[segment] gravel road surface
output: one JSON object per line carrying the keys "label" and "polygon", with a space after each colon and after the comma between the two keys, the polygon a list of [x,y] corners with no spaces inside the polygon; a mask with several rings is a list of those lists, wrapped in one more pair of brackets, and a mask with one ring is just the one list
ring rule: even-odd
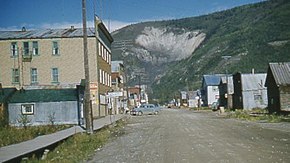
{"label": "gravel road surface", "polygon": [[184,163],[217,163],[230,163],[234,162],[243,163],[259,162],[264,163],[281,162],[290,163],[290,123],[278,123],[274,124],[249,122],[225,118],[218,115],[217,112],[201,111],[193,111],[178,109],[163,109],[159,115],[155,115],[133,116],[128,120],[128,124],[123,128],[123,134],[118,136],[103,147],[97,150],[94,156],[88,162],[120,163],[124,162],[129,163]]}

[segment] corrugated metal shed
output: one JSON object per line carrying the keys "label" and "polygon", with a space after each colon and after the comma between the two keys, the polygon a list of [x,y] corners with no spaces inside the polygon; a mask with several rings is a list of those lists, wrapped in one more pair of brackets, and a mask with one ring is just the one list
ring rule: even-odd
{"label": "corrugated metal shed", "polygon": [[[82,37],[83,35],[83,29],[81,28],[70,28],[68,29],[43,29],[27,31],[0,31],[0,40],[17,39],[28,39],[47,38],[63,38]],[[89,28],[87,29],[88,37],[92,37],[95,36],[95,29],[93,28]]]}
{"label": "corrugated metal shed", "polygon": [[265,89],[266,89],[265,84],[267,74],[266,73],[263,73],[259,74],[241,74],[242,86],[242,91],[252,90]]}
{"label": "corrugated metal shed", "polygon": [[76,89],[34,89],[30,90],[19,90],[13,94],[12,98],[11,96],[10,103],[19,103],[38,102],[50,102],[69,101],[76,101],[78,100],[77,93]]}
{"label": "corrugated metal shed", "polygon": [[277,85],[290,85],[290,62],[286,62],[282,63],[269,63],[269,66],[273,74],[275,81]]}

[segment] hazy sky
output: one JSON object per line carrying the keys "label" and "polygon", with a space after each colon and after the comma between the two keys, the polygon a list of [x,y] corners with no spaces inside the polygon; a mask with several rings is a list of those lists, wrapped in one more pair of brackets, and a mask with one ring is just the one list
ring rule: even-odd
{"label": "hazy sky", "polygon": [[[263,0],[87,0],[87,16],[88,26],[92,26],[93,18],[94,13],[98,15],[108,27],[110,31],[111,31],[129,24],[145,21],[174,19],[202,15],[235,7],[246,4],[259,2]],[[24,25],[27,29],[50,28],[68,28],[72,25],[78,27],[82,27],[82,0],[0,0],[0,30],[20,30]]]}

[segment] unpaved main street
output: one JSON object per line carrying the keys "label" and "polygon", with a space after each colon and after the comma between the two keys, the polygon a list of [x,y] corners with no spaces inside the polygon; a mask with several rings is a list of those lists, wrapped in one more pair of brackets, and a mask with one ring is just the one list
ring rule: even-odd
{"label": "unpaved main street", "polygon": [[218,116],[216,112],[211,112],[168,109],[164,109],[158,116],[133,116],[128,120],[128,124],[124,128],[124,134],[117,137],[99,150],[97,150],[95,154],[89,162],[102,162],[111,163],[124,162],[133,163],[138,162],[142,163],[145,162],[154,163],[195,162],[199,163],[208,162],[219,162],[223,163],[232,162],[239,162],[243,163],[256,162],[290,162],[290,128],[289,124],[280,123],[278,124],[258,123],[242,121],[233,119],[229,119]]}

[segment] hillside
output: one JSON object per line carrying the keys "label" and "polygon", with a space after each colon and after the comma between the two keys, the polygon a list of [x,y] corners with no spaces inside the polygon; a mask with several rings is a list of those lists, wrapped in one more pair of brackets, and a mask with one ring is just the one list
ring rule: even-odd
{"label": "hillside", "polygon": [[[113,37],[117,43],[121,40],[130,40],[126,43],[127,48],[121,56],[121,50],[113,49],[114,59],[124,59],[126,64],[131,65],[127,67],[130,74],[131,84],[136,83],[136,72],[142,72],[143,82],[150,84],[154,95],[152,98],[158,98],[164,101],[171,99],[178,90],[188,90],[198,89],[201,85],[201,78],[203,74],[221,73],[225,73],[227,68],[230,73],[238,72],[249,73],[253,67],[256,72],[266,72],[267,67],[269,62],[277,62],[290,61],[290,1],[286,0],[273,0],[255,4],[238,7],[232,9],[203,16],[166,21],[148,22],[131,25],[113,33]],[[225,55],[232,56],[227,62],[221,57]]]}

